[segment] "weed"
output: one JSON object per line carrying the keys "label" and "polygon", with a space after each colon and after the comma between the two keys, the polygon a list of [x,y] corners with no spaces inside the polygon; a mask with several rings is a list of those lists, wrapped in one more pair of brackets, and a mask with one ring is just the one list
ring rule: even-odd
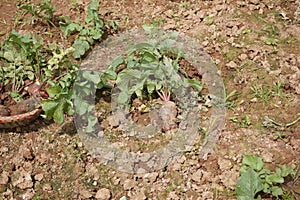
{"label": "weed", "polygon": [[261,199],[261,195],[262,193],[278,198],[284,196],[282,195],[287,195],[287,192],[283,189],[283,185],[287,177],[295,174],[291,167],[284,165],[276,168],[275,172],[271,172],[271,171],[263,167],[264,164],[261,158],[256,156],[250,155],[244,155],[242,162],[242,167],[240,168],[240,172],[241,176],[236,185],[236,192],[238,200],[255,199]]}
{"label": "weed", "polygon": [[251,125],[251,121],[249,115],[245,114],[243,118],[231,117],[230,120],[234,123],[238,124],[241,128],[247,128]]}
{"label": "weed", "polygon": [[20,8],[25,10],[29,12],[33,17],[32,21],[38,20],[42,19],[46,20],[46,22],[54,27],[56,27],[54,23],[52,22],[54,17],[54,13],[56,9],[55,7],[51,5],[51,0],[44,0],[43,2],[37,5],[33,5],[33,4],[30,5],[25,3],[20,5]]}
{"label": "weed", "polygon": [[[69,36],[69,35],[77,33],[79,34],[77,38],[75,40],[72,46],[75,50],[73,53],[73,57],[77,59],[84,55],[89,50],[96,40],[100,40],[102,37],[104,32],[103,30],[105,27],[103,20],[99,17],[98,13],[99,7],[99,0],[92,0],[88,6],[87,15],[86,15],[84,24],[80,23],[78,19],[74,22],[72,22],[68,16],[64,18],[66,22],[64,23],[61,22],[61,29],[63,30],[65,37]],[[117,23],[111,21],[110,25],[115,31],[117,28]]]}
{"label": "weed", "polygon": [[244,29],[242,32],[242,34],[250,34],[252,32],[251,29]]}
{"label": "weed", "polygon": [[268,102],[273,95],[273,92],[271,88],[269,87],[265,87],[261,85],[256,85],[251,87],[252,93],[252,94],[254,97],[262,99],[264,102]]}
{"label": "weed", "polygon": [[288,94],[286,94],[282,91],[284,90],[284,86],[282,82],[278,81],[274,83],[274,94],[278,96],[280,99],[288,98],[291,96]]}
{"label": "weed", "polygon": [[206,16],[203,20],[205,22],[209,25],[212,25],[214,22],[213,15],[208,15],[210,16]]}
{"label": "weed", "polygon": [[235,103],[234,99],[235,100],[236,100],[237,92],[238,91],[234,90],[232,92],[227,95],[225,99],[226,103],[226,107],[230,109],[233,109],[233,107]]}
{"label": "weed", "polygon": [[285,142],[288,142],[288,138],[286,134],[281,132],[275,132],[273,138],[275,141],[279,139],[280,139]]}
{"label": "weed", "polygon": [[264,40],[264,43],[268,45],[276,46],[277,44],[276,40],[272,38],[271,38]]}

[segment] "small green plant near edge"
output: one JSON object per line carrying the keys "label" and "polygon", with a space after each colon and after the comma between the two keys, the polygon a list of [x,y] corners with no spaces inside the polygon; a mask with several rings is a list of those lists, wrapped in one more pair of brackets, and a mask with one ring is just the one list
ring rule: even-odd
{"label": "small green plant near edge", "polygon": [[280,167],[276,167],[275,173],[263,167],[264,163],[261,158],[256,156],[250,155],[244,155],[242,162],[242,166],[240,169],[240,174],[241,174],[240,178],[237,182],[236,187],[236,194],[238,200],[260,200],[262,194],[266,194],[279,199],[281,196],[286,195],[287,192],[281,187],[284,182],[284,178],[295,173],[290,166],[283,165]]}
{"label": "small green plant near edge", "polygon": [[[66,23],[61,23],[61,29],[63,30],[65,37],[69,36],[71,34],[79,33],[72,46],[75,50],[73,53],[73,57],[77,59],[84,55],[91,47],[94,43],[95,40],[99,40],[101,39],[104,32],[103,30],[104,26],[104,22],[100,18],[98,14],[99,6],[99,0],[91,0],[87,10],[87,14],[85,20],[85,21],[82,25],[79,21],[71,22],[70,17],[65,17],[65,19]],[[116,26],[115,22],[111,25]]]}

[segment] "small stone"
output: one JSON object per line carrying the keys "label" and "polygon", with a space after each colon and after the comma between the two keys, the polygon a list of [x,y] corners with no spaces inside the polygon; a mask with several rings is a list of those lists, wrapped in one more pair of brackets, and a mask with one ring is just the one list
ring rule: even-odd
{"label": "small stone", "polygon": [[156,172],[152,172],[154,173],[148,173],[144,175],[144,179],[148,179],[150,183],[152,183],[156,181],[159,174]]}
{"label": "small stone", "polygon": [[143,200],[147,199],[146,194],[145,196],[144,192],[138,192],[130,199],[135,200]]}
{"label": "small stone", "polygon": [[202,46],[204,46],[204,47],[208,46],[209,42],[210,41],[204,40],[206,41],[202,42]]}
{"label": "small stone", "polygon": [[80,196],[85,199],[88,199],[92,197],[92,193],[89,191],[85,189],[82,189],[80,192]]}
{"label": "small stone", "polygon": [[12,178],[12,184],[14,187],[18,187],[20,189],[25,189],[32,188],[33,186],[33,182],[30,174],[27,172],[22,168],[19,169],[13,173]]}
{"label": "small stone", "polygon": [[233,61],[231,61],[225,65],[231,69],[235,69],[239,66]]}
{"label": "small stone", "polygon": [[179,200],[180,198],[179,199],[178,194],[177,196],[175,191],[171,191],[169,194],[167,199],[170,200]]}
{"label": "small stone", "polygon": [[177,160],[178,163],[182,164],[186,161],[186,157],[184,155],[179,158]]}
{"label": "small stone", "polygon": [[225,187],[232,189],[234,189],[236,185],[236,182],[239,176],[239,172],[237,170],[233,169],[232,170],[223,172],[220,176],[219,174],[219,178]]}
{"label": "small stone", "polygon": [[36,174],[34,177],[35,180],[37,181],[41,181],[43,178],[43,174]]}
{"label": "small stone", "polygon": [[238,58],[242,61],[246,60],[248,58],[247,54],[241,54]]}
{"label": "small stone", "polygon": [[0,148],[0,153],[7,153],[9,151],[8,147],[3,146],[3,147]]}
{"label": "small stone", "polygon": [[181,164],[177,163],[174,163],[172,166],[172,170],[177,171],[179,171],[181,168]]}
{"label": "small stone", "polygon": [[207,171],[202,171],[202,180],[203,182],[210,181],[211,181],[212,176],[213,176],[211,172]]}
{"label": "small stone", "polygon": [[230,169],[232,168],[232,164],[230,160],[221,158],[218,158],[218,164],[221,171],[225,171]]}
{"label": "small stone", "polygon": [[52,186],[48,183],[47,183],[43,185],[43,190],[48,191],[52,190]]}
{"label": "small stone", "polygon": [[115,128],[116,127],[120,124],[119,123],[114,116],[109,116],[108,115],[107,120],[110,126]]}
{"label": "small stone", "polygon": [[34,159],[34,156],[32,150],[26,147],[24,148],[23,149],[23,157],[28,160],[30,160]]}
{"label": "small stone", "polygon": [[259,4],[259,0],[250,0],[250,4],[251,3],[256,5]]}
{"label": "small stone", "polygon": [[123,186],[124,190],[130,190],[135,187],[136,184],[134,180],[130,179],[126,179],[124,182]]}
{"label": "small stone", "polygon": [[2,173],[0,177],[0,185],[6,185],[9,181],[9,173],[5,171],[3,172]]}
{"label": "small stone", "polygon": [[202,182],[201,181],[202,176],[203,174],[201,169],[199,169],[192,175],[191,179],[192,177],[192,180],[198,183]]}
{"label": "small stone", "polygon": [[273,159],[273,154],[267,151],[265,151],[261,154],[261,158],[262,158],[264,162],[268,163],[272,163]]}
{"label": "small stone", "polygon": [[101,188],[103,189],[98,190],[95,196],[96,199],[105,200],[109,200],[111,198],[111,194],[109,190],[105,188]]}

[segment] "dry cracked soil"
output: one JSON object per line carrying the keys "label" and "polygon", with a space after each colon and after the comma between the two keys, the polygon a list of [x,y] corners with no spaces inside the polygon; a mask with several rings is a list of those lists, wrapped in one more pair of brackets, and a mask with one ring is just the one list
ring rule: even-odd
{"label": "dry cracked soil", "polygon": [[[251,154],[260,156],[268,169],[274,170],[277,165],[287,164],[295,168],[299,166],[300,148],[300,120],[290,126],[284,126],[300,118],[300,2],[295,0],[181,0],[130,0],[110,1],[100,0],[99,14],[102,18],[116,21],[120,28],[119,32],[151,23],[161,24],[164,30],[175,30],[197,39],[214,61],[223,79],[227,94],[234,92],[227,100],[226,124],[214,149],[205,159],[199,158],[198,151],[200,142],[194,144],[191,151],[185,152],[163,169],[141,175],[123,173],[106,166],[88,152],[75,129],[70,117],[64,125],[60,125],[40,119],[26,127],[10,130],[0,130],[0,199],[100,199],[104,200],[125,198],[138,200],[151,199],[210,199],[236,199],[235,188],[243,155]],[[61,37],[57,29],[35,23],[29,15],[19,10],[16,5],[25,2],[38,4],[39,0],[29,1],[0,0],[0,36],[2,42],[13,28],[21,32],[35,33],[44,38],[45,43],[58,41]],[[53,0],[52,4],[56,7],[55,15],[69,15],[71,19],[82,18],[85,14],[89,0]],[[268,118],[282,126],[277,126],[272,123],[265,123]]]}

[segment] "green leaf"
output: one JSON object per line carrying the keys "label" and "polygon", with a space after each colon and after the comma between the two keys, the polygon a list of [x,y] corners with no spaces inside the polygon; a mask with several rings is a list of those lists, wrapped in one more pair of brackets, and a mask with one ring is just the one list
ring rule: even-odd
{"label": "green leaf", "polygon": [[293,171],[291,167],[292,166],[288,166],[284,165],[282,166],[281,175],[282,177],[286,177],[291,174],[293,173]]}
{"label": "green leaf", "polygon": [[103,33],[104,32],[100,29],[92,29],[90,35],[91,33],[91,35],[94,40],[98,40],[102,37]]}
{"label": "green leaf", "polygon": [[89,115],[88,118],[88,125],[86,131],[87,133],[91,133],[95,130],[95,126],[98,122],[98,120],[95,116],[91,115]]}
{"label": "green leaf", "polygon": [[42,104],[42,108],[45,113],[47,119],[51,119],[55,110],[55,109],[58,105],[58,102],[56,102],[52,100],[44,100]]}
{"label": "green leaf", "polygon": [[56,108],[53,114],[53,118],[55,122],[59,124],[63,124],[64,122],[64,102],[60,102],[58,106]]}
{"label": "green leaf", "polygon": [[272,174],[267,176],[266,177],[266,181],[267,183],[273,185],[271,184],[278,183],[284,183],[284,180],[280,175],[276,174]]}
{"label": "green leaf", "polygon": [[91,0],[88,6],[86,18],[86,21],[87,23],[92,21],[93,20],[98,17],[99,1],[100,0]]}
{"label": "green leaf", "polygon": [[189,84],[194,88],[200,92],[201,91],[203,87],[201,83],[197,80],[194,78],[192,79],[184,79],[184,81],[185,81]]}
{"label": "green leaf", "polygon": [[251,168],[250,168],[244,173],[242,173],[240,178],[237,182],[236,189],[237,199],[240,200],[254,200],[255,198],[255,196],[258,192],[263,190],[263,185],[261,179],[260,179],[258,174]]}
{"label": "green leaf", "polygon": [[124,61],[121,55],[119,56],[117,56],[112,62],[110,66],[110,68],[114,69],[112,70],[115,71],[116,70],[118,66],[124,63]]}
{"label": "green leaf", "polygon": [[75,111],[80,115],[87,114],[95,107],[89,103],[85,100],[79,98],[75,98],[74,100],[74,104],[76,109]]}
{"label": "green leaf", "polygon": [[129,96],[126,92],[120,92],[118,96],[118,103],[124,105],[128,103],[130,97]]}
{"label": "green leaf", "polygon": [[50,98],[52,98],[58,95],[62,92],[61,87],[57,85],[53,85],[55,86],[52,86],[46,89],[47,92]]}
{"label": "green leaf", "polygon": [[73,22],[71,23],[65,27],[64,34],[65,37],[75,32],[80,32],[83,28],[83,26],[75,22],[74,24]]}
{"label": "green leaf", "polygon": [[283,195],[283,191],[280,187],[276,186],[272,186],[271,189],[271,194],[276,197],[278,198],[278,197]]}
{"label": "green leaf", "polygon": [[83,38],[82,38],[75,40],[72,46],[75,49],[73,53],[73,57],[77,59],[78,58],[79,58],[85,54],[86,52],[90,47],[89,43]]}
{"label": "green leaf", "polygon": [[152,94],[155,89],[156,84],[152,83],[147,83],[147,90],[149,94]]}
{"label": "green leaf", "polygon": [[263,168],[263,164],[264,164],[261,158],[256,156],[250,155],[244,155],[242,162],[243,164],[253,168],[254,170],[259,171]]}
{"label": "green leaf", "polygon": [[99,84],[100,80],[100,78],[99,73],[96,73],[92,71],[84,71],[83,73],[83,77],[88,80],[92,82],[96,85]]}

